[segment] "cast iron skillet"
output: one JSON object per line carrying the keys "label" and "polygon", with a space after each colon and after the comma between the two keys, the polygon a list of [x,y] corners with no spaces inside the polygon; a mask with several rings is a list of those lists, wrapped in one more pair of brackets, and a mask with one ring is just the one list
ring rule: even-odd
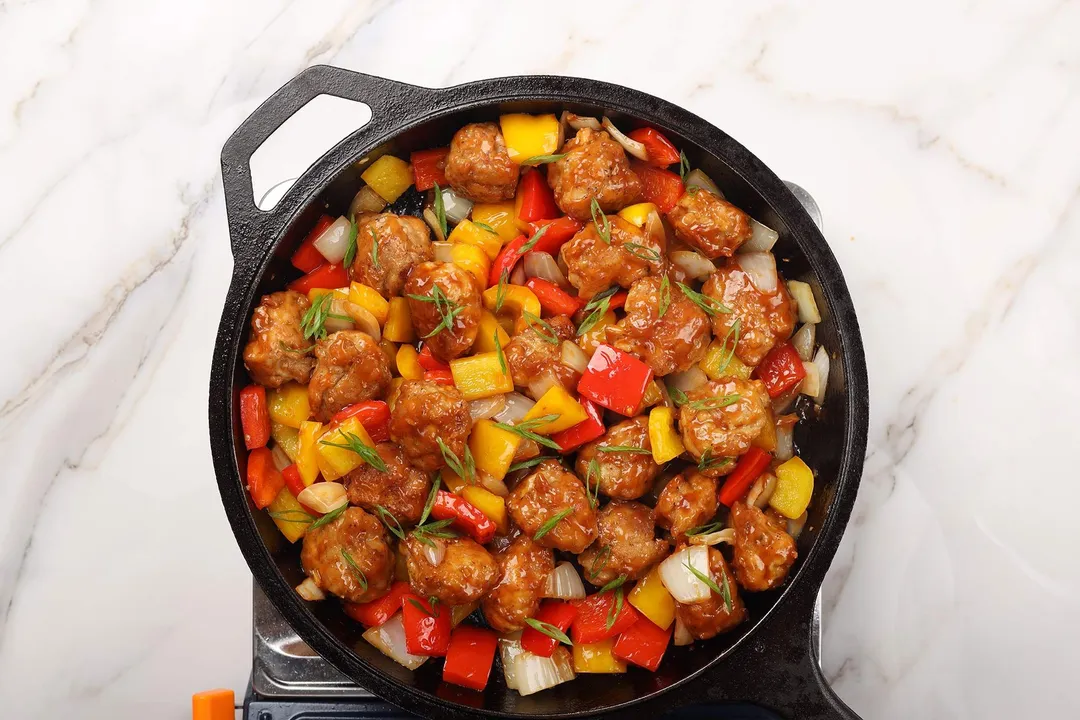
{"label": "cast iron skillet", "polygon": [[[414,712],[449,717],[580,717],[619,710],[620,716],[657,715],[676,706],[710,702],[754,702],[790,718],[856,718],[825,684],[818,666],[814,602],[855,500],[864,457],[868,419],[868,389],[862,345],[855,314],[841,271],[824,238],[787,187],[749,151],[706,121],[670,103],[627,88],[585,79],[543,76],[501,78],[442,89],[423,88],[326,66],[315,66],[290,81],[246,119],[224,146],[221,163],[235,267],[219,328],[211,373],[209,408],[211,446],[223,504],[243,554],[261,588],[306,643],[358,683],[391,702]],[[483,695],[441,683],[438,663],[429,663],[413,673],[395,664],[361,639],[362,628],[342,614],[339,602],[306,603],[292,590],[303,578],[297,547],[288,545],[264,512],[254,512],[243,484],[246,458],[236,407],[239,389],[249,382],[241,360],[253,308],[262,294],[275,290],[296,275],[287,258],[327,205],[334,215],[343,213],[360,183],[359,172],[377,155],[446,145],[454,131],[467,122],[496,118],[501,112],[561,112],[564,108],[586,115],[609,114],[624,131],[646,123],[659,128],[722,188],[730,200],[780,233],[777,255],[783,275],[810,281],[824,316],[817,335],[832,357],[827,400],[820,416],[799,424],[796,439],[801,455],[816,472],[817,486],[791,578],[781,589],[766,593],[744,593],[750,620],[731,633],[685,648],[670,648],[657,674],[633,668],[623,676],[580,676],[576,681],[524,698],[505,688],[498,667]],[[372,108],[373,119],[318,159],[269,212],[258,210],[253,199],[249,163],[252,153],[290,116],[321,93],[364,102]]]}

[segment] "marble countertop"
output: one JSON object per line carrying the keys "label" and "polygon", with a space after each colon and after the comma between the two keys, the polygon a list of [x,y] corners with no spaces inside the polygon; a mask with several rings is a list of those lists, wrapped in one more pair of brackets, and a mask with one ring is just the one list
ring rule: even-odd
{"label": "marble countertop", "polygon": [[197,0],[175,3],[122,0],[0,0],[0,281],[14,304],[2,325],[6,346],[0,383],[0,456],[7,458],[0,487],[0,698],[9,718],[186,718],[191,692],[221,685],[243,691],[250,668],[251,579],[219,504],[208,448],[205,405],[209,360],[231,267],[218,157],[225,138],[265,97],[310,63],[330,63],[421,85],[443,86],[500,74],[555,73],[599,78],[650,92],[687,107],[732,134],[781,175],[810,189],[824,210],[826,234],[845,272],[863,327],[873,397],[869,452],[859,501],[824,590],[824,668],[836,691],[866,719],[1076,717],[1080,706],[1071,684],[1080,662],[1080,537],[1070,511],[1080,506],[1080,487],[1069,459],[1080,445],[1070,414],[1079,404],[1080,302],[1075,280],[1080,267],[1080,3],[1059,1],[745,2],[579,3],[559,17],[550,3],[420,2]]}

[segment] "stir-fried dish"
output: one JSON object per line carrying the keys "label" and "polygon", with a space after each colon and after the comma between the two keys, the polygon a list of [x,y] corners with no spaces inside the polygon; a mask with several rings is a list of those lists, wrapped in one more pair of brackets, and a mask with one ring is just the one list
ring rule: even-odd
{"label": "stir-fried dish", "polygon": [[823,402],[830,358],[814,341],[819,312],[808,284],[780,279],[771,250],[779,236],[737,207],[659,131],[645,126],[624,135],[611,120],[564,115],[512,115],[459,128],[449,146],[375,159],[362,174],[363,184],[344,217],[322,216],[291,258],[299,275],[285,288],[260,298],[243,358],[252,381],[239,395],[248,491],[290,542],[299,542],[306,579],[296,590],[308,602],[336,596],[373,646],[410,670],[442,657],[444,681],[483,691],[498,654],[507,686],[526,696],[586,673],[623,673],[630,664],[655,672],[670,644],[686,645],[727,632],[748,618],[743,593],[771,590],[784,582],[797,556],[796,544],[814,488],[813,472],[793,451],[794,407]]}

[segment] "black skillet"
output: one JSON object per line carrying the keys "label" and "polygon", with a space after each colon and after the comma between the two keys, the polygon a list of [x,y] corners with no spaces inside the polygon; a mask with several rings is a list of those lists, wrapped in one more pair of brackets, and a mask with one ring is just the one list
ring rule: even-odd
{"label": "black skillet", "polygon": [[[241,549],[259,586],[308,645],[358,683],[391,702],[416,713],[444,717],[579,717],[618,711],[620,717],[657,715],[675,707],[713,702],[751,702],[772,709],[787,718],[856,718],[826,685],[818,665],[814,603],[854,504],[863,464],[868,420],[868,384],[859,327],[841,271],[823,236],[785,184],[745,148],[703,119],[664,100],[623,87],[587,79],[541,76],[499,78],[442,89],[423,88],[327,66],[315,66],[299,74],[259,107],[226,142],[221,157],[234,269],[217,336],[209,392],[209,425],[212,450],[222,501]],[[735,631],[685,648],[670,647],[657,673],[632,668],[624,675],[583,675],[574,681],[525,698],[505,688],[498,667],[483,694],[440,683],[440,662],[428,663],[415,672],[405,670],[362,640],[360,626],[343,615],[338,602],[306,603],[292,590],[302,579],[298,548],[286,543],[264,512],[255,512],[242,483],[246,459],[235,399],[248,380],[241,357],[252,311],[262,294],[279,289],[297,274],[287,259],[323,210],[342,215],[360,184],[359,174],[372,158],[388,151],[405,157],[412,150],[446,145],[454,131],[467,122],[494,119],[502,112],[560,112],[566,108],[583,115],[608,114],[624,131],[645,124],[659,128],[720,186],[729,200],[781,234],[775,250],[783,275],[811,282],[823,317],[816,336],[832,357],[826,402],[820,415],[797,425],[796,442],[801,456],[816,471],[817,485],[790,580],[777,591],[744,594],[750,620]],[[289,117],[320,93],[363,102],[372,108],[372,119],[317,160],[270,211],[260,211],[253,200],[249,161],[254,151]]]}

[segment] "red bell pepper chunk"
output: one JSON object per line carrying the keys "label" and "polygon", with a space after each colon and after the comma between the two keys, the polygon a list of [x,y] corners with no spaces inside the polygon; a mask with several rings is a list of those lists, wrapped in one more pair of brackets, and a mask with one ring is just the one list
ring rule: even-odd
{"label": "red bell pepper chunk", "polygon": [[410,159],[414,176],[414,185],[418,191],[426,191],[433,188],[436,183],[445,188],[448,184],[445,175],[445,163],[450,148],[445,147],[419,151],[411,153]]}
{"label": "red bell pepper chunk", "polygon": [[410,593],[403,596],[401,606],[403,627],[404,627],[407,653],[415,655],[441,657],[446,655],[450,643],[452,628],[452,613],[450,607],[437,602],[433,604]]}
{"label": "red bell pepper chunk", "polygon": [[389,433],[390,411],[388,404],[384,401],[378,400],[373,400],[348,405],[333,416],[331,425],[337,425],[352,417],[356,417],[367,432],[372,440],[377,443],[389,441],[390,437]]}
{"label": "red bell pepper chunk", "polygon": [[453,631],[447,652],[443,670],[444,681],[479,691],[484,690],[488,681],[498,643],[498,637],[493,631],[469,625],[461,625]]}
{"label": "red bell pepper chunk", "polygon": [[649,164],[658,167],[664,168],[680,161],[680,155],[678,150],[664,135],[654,128],[644,127],[630,132],[628,136],[633,140],[640,142],[645,146]]}
{"label": "red bell pepper chunk", "polygon": [[324,263],[300,278],[289,283],[288,288],[305,294],[313,289],[334,289],[349,286],[349,278],[347,270],[341,265]]}
{"label": "red bell pepper chunk", "polygon": [[[554,626],[564,633],[568,631],[578,614],[578,609],[572,603],[558,600],[546,600],[542,605],[534,617],[538,621]],[[550,657],[560,642],[556,639],[539,631],[533,627],[527,626],[522,633],[521,640],[523,649],[543,657]]]}
{"label": "red bell pepper chunk", "polygon": [[537,240],[532,250],[539,252],[547,252],[555,257],[563,245],[575,235],[584,227],[584,223],[569,217],[561,217],[554,220],[537,222],[532,224],[533,234],[529,237],[535,237],[536,233],[545,227],[548,229]]}
{"label": "red bell pepper chunk", "polygon": [[312,271],[325,262],[325,257],[314,247],[314,241],[334,222],[334,218],[324,214],[319,219],[316,224],[292,256],[290,261],[293,266],[305,273]]}
{"label": "red bell pepper chunk", "polygon": [[449,364],[435,357],[430,347],[425,344],[421,349],[418,355],[418,361],[422,368],[426,370],[450,370]]}
{"label": "red bell pepper chunk", "polygon": [[265,388],[260,385],[254,384],[246,387],[240,392],[239,399],[241,422],[246,448],[250,450],[266,446],[271,434],[271,426],[266,397]]}
{"label": "red bell pepper chunk", "polygon": [[560,446],[560,452],[564,454],[571,452],[581,446],[602,436],[606,430],[602,418],[602,412],[598,405],[585,398],[580,398],[580,403],[588,415],[587,419],[565,430],[552,434],[551,439]]}
{"label": "red bell pepper chunk", "polygon": [[504,274],[509,278],[517,262],[523,255],[522,248],[528,240],[524,235],[520,235],[505,245],[492,264],[489,276],[489,287],[496,286]]}
{"label": "red bell pepper chunk", "polygon": [[621,609],[609,626],[608,620],[617,604],[616,590],[597,594],[572,602],[577,607],[578,613],[572,624],[572,640],[574,644],[584,644],[597,642],[620,634],[637,622],[642,617],[624,597]]}
{"label": "red bell pepper chunk", "polygon": [[651,368],[635,356],[601,343],[597,348],[577,386],[578,394],[604,407],[629,417],[635,415],[643,399],[646,389],[654,376]]}
{"label": "red bell pepper chunk", "polygon": [[295,462],[281,471],[285,485],[293,496],[296,497],[306,488]]}
{"label": "red bell pepper chunk", "polygon": [[479,509],[459,496],[441,489],[437,495],[430,514],[437,520],[454,519],[453,525],[466,532],[478,543],[485,544],[493,538],[497,529],[495,523],[482,513]]}
{"label": "red bell pepper chunk", "polygon": [[453,386],[454,382],[451,370],[447,369],[438,369],[436,370],[426,370],[424,373],[424,380],[442,385]]}
{"label": "red bell pepper chunk", "polygon": [[380,598],[366,603],[360,603],[344,602],[344,611],[351,618],[361,623],[367,627],[375,627],[383,624],[401,610],[404,597],[412,594],[411,588],[408,582],[396,581],[390,587],[388,592]]}
{"label": "red bell pepper chunk", "polygon": [[775,398],[798,385],[806,375],[805,367],[796,350],[790,342],[785,341],[772,349],[762,360],[756,370],[757,376],[765,385],[770,397]]}
{"label": "red bell pepper chunk", "polygon": [[548,185],[544,174],[534,168],[530,168],[521,176],[519,187],[522,199],[518,217],[525,222],[557,218],[562,214],[555,201],[553,193]]}
{"label": "red bell pepper chunk", "polygon": [[771,460],[771,455],[760,448],[753,446],[740,459],[736,467],[726,479],[718,494],[719,501],[729,507],[738,500],[745,496],[754,481],[758,478],[768,465]]}
{"label": "red bell pepper chunk", "polygon": [[641,163],[635,163],[633,168],[642,182],[644,199],[655,204],[662,213],[667,213],[672,209],[685,192],[685,187],[680,176],[668,170]]}
{"label": "red bell pepper chunk", "polygon": [[625,291],[619,291],[611,296],[609,300],[608,306],[610,310],[614,310],[623,308],[629,294]]}
{"label": "red bell pepper chunk", "polygon": [[536,296],[539,301],[545,316],[552,315],[572,315],[583,307],[586,302],[577,297],[569,295],[556,284],[537,277],[527,279],[526,285]]}
{"label": "red bell pepper chunk", "polygon": [[662,629],[643,616],[632,626],[620,635],[613,648],[614,654],[621,659],[635,664],[655,672],[658,668],[671,638],[672,628]]}
{"label": "red bell pepper chunk", "polygon": [[251,451],[248,457],[246,475],[248,489],[253,501],[257,508],[262,509],[270,505],[285,486],[285,482],[281,473],[274,465],[271,452],[267,447],[260,447]]}

